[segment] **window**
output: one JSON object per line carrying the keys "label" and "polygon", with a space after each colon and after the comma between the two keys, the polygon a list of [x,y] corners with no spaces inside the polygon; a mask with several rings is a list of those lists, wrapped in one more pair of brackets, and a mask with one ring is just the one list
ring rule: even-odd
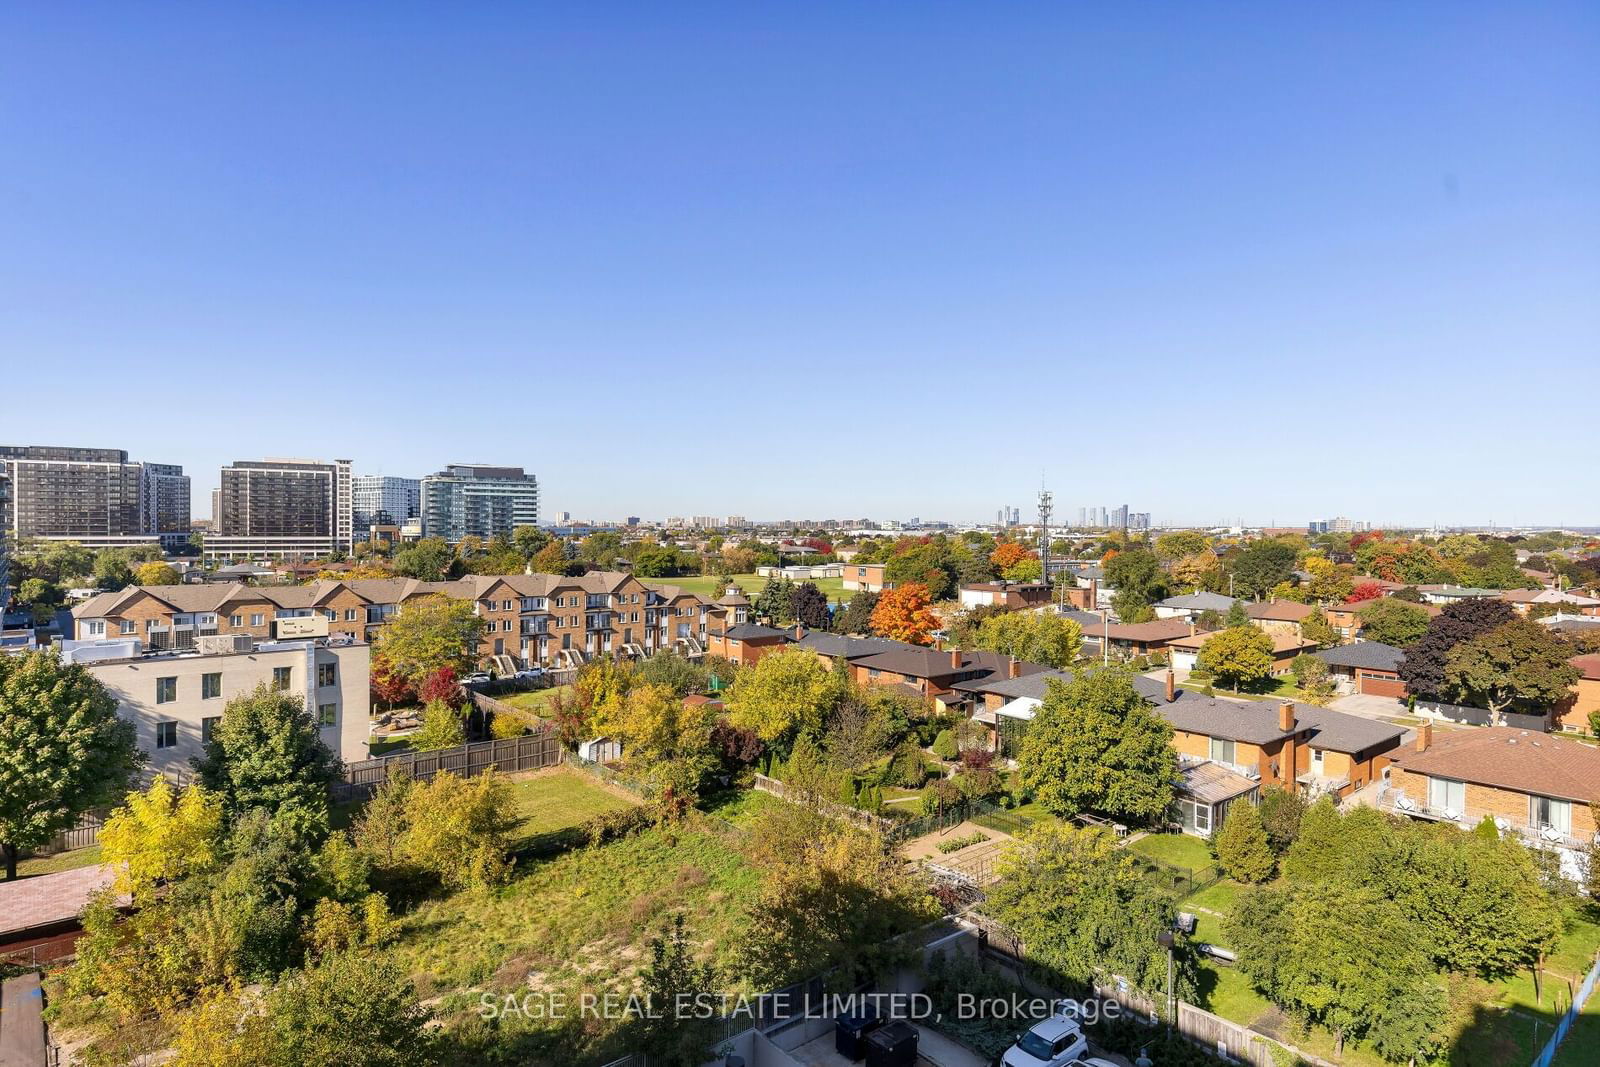
{"label": "window", "polygon": [[260,626],[264,624],[264,615],[261,613],[253,613],[251,616],[251,626]]}
{"label": "window", "polygon": [[161,704],[176,701],[177,677],[157,677],[156,682],[156,704]]}
{"label": "window", "polygon": [[273,688],[277,690],[287,690],[291,687],[292,671],[292,667],[275,667],[273,670]]}
{"label": "window", "polygon": [[344,621],[351,622],[358,620],[357,609],[351,608],[346,608],[344,614]]}
{"label": "window", "polygon": [[1443,778],[1429,778],[1428,807],[1452,817],[1458,817],[1465,813],[1465,782]]}
{"label": "window", "polygon": [[332,609],[325,609],[324,613],[329,622],[338,621],[338,615],[336,611]]}
{"label": "window", "polygon": [[329,687],[337,684],[337,664],[331,663],[317,664],[317,683],[319,687]]}
{"label": "window", "polygon": [[1569,801],[1559,800],[1541,796],[1530,796],[1530,826],[1537,831],[1547,830],[1563,835],[1570,835],[1571,827],[1571,805]]}
{"label": "window", "polygon": [[1209,741],[1209,758],[1215,761],[1231,764],[1235,763],[1236,750],[1235,741],[1212,737]]}
{"label": "window", "polygon": [[119,623],[119,632],[123,634],[132,634],[136,632],[136,624],[131,620],[121,620]]}
{"label": "window", "polygon": [[201,724],[202,742],[209,743],[215,731],[217,725],[221,720],[220,715],[202,718]]}
{"label": "window", "polygon": [[229,624],[233,627],[242,627],[242,615],[234,614],[229,616]]}
{"label": "window", "polygon": [[156,618],[149,618],[145,620],[147,631],[154,631],[160,623],[160,620]]}
{"label": "window", "polygon": [[222,687],[222,674],[219,672],[202,674],[202,699],[212,699],[221,697]]}
{"label": "window", "polygon": [[174,720],[156,723],[156,742],[155,746],[158,750],[175,747],[177,742],[177,724]]}
{"label": "window", "polygon": [[332,703],[318,704],[318,726],[331,726],[336,724],[337,718],[337,705]]}
{"label": "window", "polygon": [[511,611],[514,607],[514,601],[510,599],[502,600],[502,611]]}

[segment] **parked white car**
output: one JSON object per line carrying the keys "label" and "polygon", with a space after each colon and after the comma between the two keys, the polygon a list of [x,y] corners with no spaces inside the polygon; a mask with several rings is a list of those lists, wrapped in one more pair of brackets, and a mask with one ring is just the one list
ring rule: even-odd
{"label": "parked white car", "polygon": [[1087,1057],[1088,1043],[1074,1011],[1059,1009],[1054,1016],[1035,1025],[1001,1056],[1002,1067],[1066,1067]]}

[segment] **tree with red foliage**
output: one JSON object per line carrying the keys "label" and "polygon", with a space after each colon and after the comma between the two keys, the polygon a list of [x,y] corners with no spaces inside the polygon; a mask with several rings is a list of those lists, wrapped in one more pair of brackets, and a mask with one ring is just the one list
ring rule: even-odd
{"label": "tree with red foliage", "polygon": [[454,706],[460,705],[465,698],[453,667],[445,666],[436,670],[426,678],[418,688],[417,694],[419,701],[425,705],[438,701]]}
{"label": "tree with red foliage", "polygon": [[370,688],[373,701],[387,708],[391,708],[399,704],[415,702],[416,696],[409,683],[404,677],[393,670],[390,664],[382,658],[375,657],[372,662],[370,673]]}
{"label": "tree with red foliage", "polygon": [[833,545],[828,541],[820,538],[812,537],[801,539],[800,545],[809,548],[818,554],[829,554],[833,552]]}
{"label": "tree with red foliage", "polygon": [[735,766],[747,766],[759,759],[764,752],[764,745],[759,736],[754,730],[736,727],[724,717],[713,727],[709,738],[711,749],[727,764]]}
{"label": "tree with red foliage", "polygon": [[1349,544],[1350,551],[1352,551],[1369,541],[1380,541],[1384,539],[1384,535],[1383,531],[1364,531],[1352,535]]}
{"label": "tree with red foliage", "polygon": [[910,582],[882,592],[871,617],[872,630],[879,636],[920,645],[932,644],[932,631],[939,627],[939,619],[933,612],[927,586],[917,582]]}
{"label": "tree with red foliage", "polygon": [[1028,550],[1016,542],[1008,541],[999,544],[990,555],[990,561],[997,571],[1004,572],[1030,556]]}
{"label": "tree with red foliage", "polygon": [[1383,597],[1385,587],[1377,581],[1364,581],[1356,584],[1347,598],[1345,602],[1349,604],[1354,604]]}

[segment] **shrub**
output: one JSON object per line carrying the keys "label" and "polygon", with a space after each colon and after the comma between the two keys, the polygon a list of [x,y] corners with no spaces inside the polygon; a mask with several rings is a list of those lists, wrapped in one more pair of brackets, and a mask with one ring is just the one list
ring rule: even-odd
{"label": "shrub", "polygon": [[528,731],[526,726],[516,715],[501,713],[496,713],[491,720],[490,727],[491,736],[496,739],[509,739],[522,736]]}
{"label": "shrub", "polygon": [[990,840],[989,836],[981,831],[977,831],[970,834],[949,839],[938,843],[936,847],[940,853],[948,854],[973,845]]}
{"label": "shrub", "polygon": [[932,745],[932,751],[942,759],[947,760],[955,759],[958,754],[958,745],[955,733],[949,729],[945,729],[938,734]]}

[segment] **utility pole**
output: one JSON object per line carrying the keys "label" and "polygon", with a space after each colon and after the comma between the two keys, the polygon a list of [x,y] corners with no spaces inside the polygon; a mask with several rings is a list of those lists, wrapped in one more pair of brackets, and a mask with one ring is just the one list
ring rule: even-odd
{"label": "utility pole", "polygon": [[1042,486],[1038,496],[1038,509],[1040,525],[1040,553],[1042,564],[1042,577],[1048,591],[1050,580],[1050,538],[1049,527],[1052,510],[1052,494]]}

